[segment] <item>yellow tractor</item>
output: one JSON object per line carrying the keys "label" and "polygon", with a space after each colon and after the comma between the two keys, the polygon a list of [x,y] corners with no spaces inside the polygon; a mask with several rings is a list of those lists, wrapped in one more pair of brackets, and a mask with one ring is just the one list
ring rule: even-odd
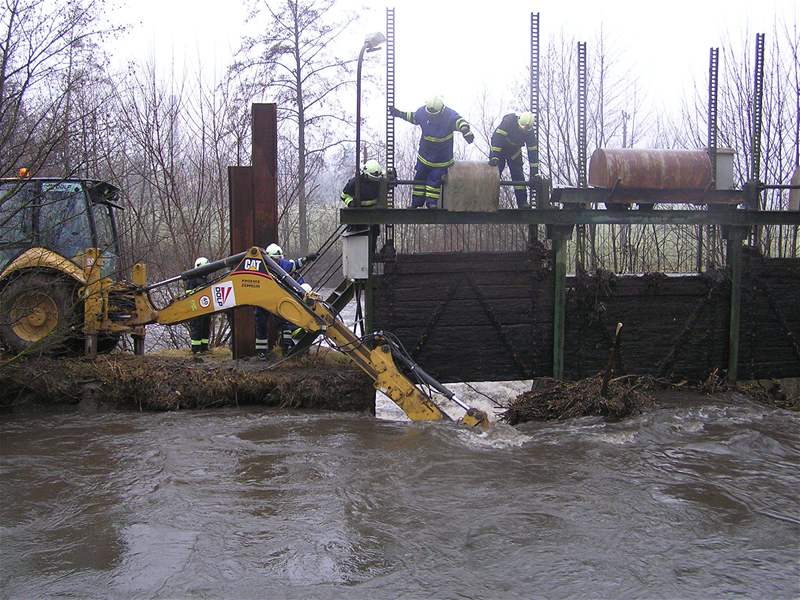
{"label": "yellow tractor", "polygon": [[[137,263],[132,270],[132,282],[123,281],[119,274],[119,245],[114,213],[117,188],[98,180],[23,178],[0,181],[0,333],[4,345],[14,353],[76,351],[82,347],[89,356],[113,348],[120,333],[131,334],[136,354],[143,354],[146,324],[176,325],[199,317],[243,306],[259,307],[303,329],[321,335],[370,377],[376,387],[394,401],[412,420],[432,421],[450,418],[433,401],[430,390],[434,389],[465,412],[459,420],[469,426],[486,427],[488,415],[467,405],[415,363],[392,334],[378,331],[359,338],[338,319],[336,310],[318,295],[303,288],[259,247],[203,265],[166,280],[147,284],[145,264]],[[212,276],[212,282],[182,294],[162,308],[155,307],[149,294],[153,289],[194,278]]]}
{"label": "yellow tractor", "polygon": [[[125,284],[120,283],[120,247],[115,215],[119,190],[108,183],[87,179],[29,177],[23,168],[18,178],[0,180],[0,344],[11,353],[69,353],[83,350],[84,310],[83,288],[86,284],[87,248],[95,248],[102,258],[99,276],[107,282],[107,301],[115,305],[110,313],[123,315],[133,307],[133,298]],[[116,346],[119,334],[129,328],[108,327],[97,338],[97,351],[109,351]]]}

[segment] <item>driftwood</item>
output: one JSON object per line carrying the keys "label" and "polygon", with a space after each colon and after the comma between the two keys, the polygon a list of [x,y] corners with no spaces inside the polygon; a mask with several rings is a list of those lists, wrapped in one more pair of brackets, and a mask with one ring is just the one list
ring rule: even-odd
{"label": "driftwood", "polygon": [[654,405],[654,398],[649,392],[661,382],[651,377],[622,376],[608,380],[605,397],[601,392],[603,385],[603,374],[598,374],[593,377],[571,382],[545,378],[534,380],[533,390],[522,394],[512,401],[507,409],[501,416],[502,420],[512,425],[533,420],[560,420],[583,416],[595,415],[617,419],[641,413],[646,408]]}

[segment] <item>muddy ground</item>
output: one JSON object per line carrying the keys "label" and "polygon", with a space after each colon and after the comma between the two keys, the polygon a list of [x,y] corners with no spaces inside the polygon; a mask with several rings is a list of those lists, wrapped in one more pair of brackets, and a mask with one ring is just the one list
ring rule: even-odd
{"label": "muddy ground", "polygon": [[11,408],[27,404],[73,404],[88,402],[111,408],[143,410],[169,410],[251,405],[343,411],[374,411],[374,389],[369,378],[336,353],[322,353],[276,364],[257,360],[231,360],[227,356],[209,355],[197,360],[187,353],[166,356],[115,354],[101,356],[93,360],[85,358],[37,358],[0,362],[0,407]]}

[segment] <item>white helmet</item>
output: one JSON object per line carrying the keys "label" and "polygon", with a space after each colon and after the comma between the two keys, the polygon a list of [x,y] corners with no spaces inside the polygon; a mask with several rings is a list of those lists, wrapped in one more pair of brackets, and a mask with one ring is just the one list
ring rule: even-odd
{"label": "white helmet", "polygon": [[362,168],[362,172],[369,177],[375,179],[379,178],[382,174],[382,170],[381,166],[378,161],[374,159],[370,159],[364,164]]}
{"label": "white helmet", "polygon": [[283,251],[281,247],[274,243],[272,243],[267,246],[266,251],[267,255],[272,258],[283,258]]}
{"label": "white helmet", "polygon": [[306,283],[302,283],[301,286],[306,293],[308,293],[312,291],[312,287],[310,284]]}
{"label": "white helmet", "polygon": [[200,256],[196,259],[194,264],[194,268],[196,268],[200,267],[209,263],[209,260],[205,257]]}
{"label": "white helmet", "polygon": [[524,112],[519,115],[518,120],[518,126],[522,129],[527,131],[533,126],[534,122],[533,114],[530,112]]}
{"label": "white helmet", "polygon": [[431,114],[436,114],[442,111],[444,104],[443,99],[439,96],[432,96],[427,99],[425,103],[426,111]]}

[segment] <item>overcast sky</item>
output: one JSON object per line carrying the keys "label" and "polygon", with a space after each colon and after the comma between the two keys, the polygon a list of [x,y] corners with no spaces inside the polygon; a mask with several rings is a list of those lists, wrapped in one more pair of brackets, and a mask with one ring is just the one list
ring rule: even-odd
{"label": "overcast sky", "polygon": [[[772,33],[776,25],[799,23],[800,0],[599,0],[485,1],[429,0],[375,1],[365,10],[361,1],[340,0],[338,6],[364,14],[363,23],[352,31],[352,54],[356,56],[367,31],[384,30],[386,5],[395,7],[397,26],[397,105],[404,109],[418,107],[430,93],[441,93],[449,105],[467,114],[479,89],[509,88],[509,83],[525,77],[529,62],[529,16],[532,11],[540,12],[542,43],[561,32],[586,43],[590,56],[601,29],[618,56],[619,65],[629,67],[637,76],[651,108],[671,112],[677,109],[683,96],[697,78],[705,82],[709,47],[725,44],[728,39],[751,42],[756,32]],[[142,58],[156,54],[161,65],[173,55],[177,65],[184,65],[190,73],[199,57],[207,67],[215,64],[221,73],[239,44],[245,12],[244,3],[233,0],[132,0],[119,14],[134,25],[124,42],[115,49],[119,60],[126,53]],[[383,75],[384,52],[368,56],[364,69]]]}

